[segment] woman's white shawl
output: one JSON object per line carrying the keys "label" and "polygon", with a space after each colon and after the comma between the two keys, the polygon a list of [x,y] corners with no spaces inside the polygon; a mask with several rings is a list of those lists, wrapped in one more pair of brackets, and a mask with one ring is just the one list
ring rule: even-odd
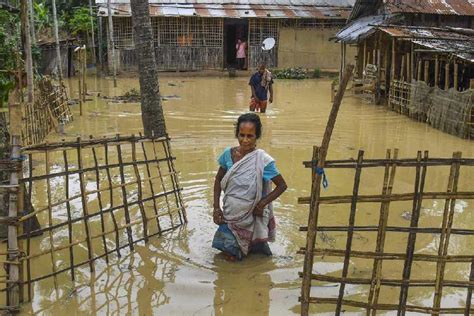
{"label": "woman's white shawl", "polygon": [[263,172],[266,165],[275,160],[263,150],[258,149],[246,155],[232,166],[227,172],[221,182],[221,186],[224,192],[223,203],[223,209],[224,219],[230,229],[233,233],[244,255],[247,255],[251,245],[259,242],[274,241],[275,235],[275,222],[271,203],[265,207],[263,217],[258,217],[253,215],[253,211],[258,202],[262,199],[263,194],[268,194],[271,189],[271,182],[263,180]]}

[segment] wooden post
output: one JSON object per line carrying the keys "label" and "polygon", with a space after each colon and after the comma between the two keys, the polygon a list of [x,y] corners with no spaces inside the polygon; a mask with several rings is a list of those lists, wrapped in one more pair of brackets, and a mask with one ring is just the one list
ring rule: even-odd
{"label": "wooden post", "polygon": [[415,79],[415,75],[416,75],[415,71],[416,65],[414,49],[414,45],[412,42],[411,46],[410,61],[411,59],[410,66],[410,81],[411,83],[412,79]]}
{"label": "wooden post", "polygon": [[392,38],[392,54],[391,59],[392,57],[391,66],[391,81],[395,79],[396,78],[395,74],[396,70],[396,39],[394,38]]}
{"label": "wooden post", "polygon": [[80,116],[84,115],[83,114],[83,102],[82,91],[83,93],[82,84],[82,70],[83,72],[82,63],[82,56],[80,48],[79,49],[77,52],[78,60],[78,67],[79,71],[78,80],[78,98],[79,102]]}
{"label": "wooden post", "polygon": [[424,81],[428,86],[429,84],[429,62],[430,64],[429,60],[426,60],[424,63]]}
{"label": "wooden post", "polygon": [[367,39],[364,39],[363,54],[364,54],[363,57],[363,73],[365,72],[367,63]]}
{"label": "wooden post", "polygon": [[412,73],[411,64],[411,53],[407,53],[406,56],[406,64],[407,72],[406,74],[407,82],[411,82],[411,71]]}
{"label": "wooden post", "polygon": [[400,72],[400,78],[398,78],[402,81],[406,80],[405,79],[405,58],[406,58],[404,54],[402,57]]}
{"label": "wooden post", "polygon": [[418,61],[417,74],[417,81],[421,81],[422,77],[422,67],[423,61],[421,59]]}
{"label": "wooden post", "polygon": [[108,56],[112,59],[113,75],[113,79],[114,87],[117,87],[117,83],[116,79],[117,69],[116,63],[115,48],[114,34],[113,27],[113,21],[111,5],[111,0],[107,0],[108,18],[108,29],[109,39],[108,43],[109,47],[109,51],[110,51],[112,56]]}
{"label": "wooden post", "polygon": [[[301,315],[307,316],[309,312],[311,281],[311,275],[313,270],[314,254],[314,248],[317,234],[316,229],[318,221],[319,209],[319,202],[318,202],[320,194],[322,175],[318,172],[315,177],[313,184],[311,197],[310,210],[308,221],[308,226],[306,248],[303,272],[303,276],[301,298]],[[330,141],[337,117],[338,113],[347,85],[352,75],[354,66],[348,65],[344,72],[343,79],[340,83],[339,87],[328,121],[320,149],[317,167],[321,169],[324,168]]]}
{"label": "wooden post", "polygon": [[454,88],[457,92],[458,90],[458,69],[459,65],[455,60],[454,63]]}
{"label": "wooden post", "polygon": [[439,57],[440,56],[436,55],[435,60],[435,87],[439,87],[439,71],[440,73],[439,64]]}
{"label": "wooden post", "polygon": [[450,84],[450,64],[449,60],[446,60],[445,69],[445,89],[446,91],[449,90]]}

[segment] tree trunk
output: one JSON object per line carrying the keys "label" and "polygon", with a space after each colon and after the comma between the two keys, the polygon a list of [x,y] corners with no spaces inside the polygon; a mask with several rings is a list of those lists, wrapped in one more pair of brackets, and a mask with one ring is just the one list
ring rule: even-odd
{"label": "tree trunk", "polygon": [[145,136],[162,136],[166,135],[166,128],[159,89],[158,74],[153,41],[151,22],[149,12],[149,5],[148,0],[131,0],[131,6],[135,48],[137,54],[138,60],[139,77],[141,94],[141,102],[142,118],[144,129]]}
{"label": "tree trunk", "polygon": [[22,35],[23,45],[23,49],[25,61],[25,65],[27,77],[27,102],[32,103],[34,102],[34,89],[33,66],[31,44],[31,34],[29,21],[27,0],[21,0],[20,14],[21,22]]}
{"label": "tree trunk", "polygon": [[58,30],[57,10],[56,9],[56,0],[52,0],[53,19],[54,27],[54,34],[56,45],[57,65],[58,77],[60,82],[62,83],[62,75],[63,77],[62,69],[62,65],[60,48],[60,44]]}
{"label": "tree trunk", "polygon": [[95,39],[94,22],[94,18],[92,4],[92,0],[89,0],[89,6],[91,25],[91,34],[92,42],[90,46],[91,46],[92,50],[92,63],[96,64],[96,58]]}
{"label": "tree trunk", "polygon": [[28,0],[28,8],[30,21],[30,25],[31,37],[32,45],[36,45],[36,36],[34,20],[34,15],[33,0]]}
{"label": "tree trunk", "polygon": [[[111,52],[111,56],[108,56],[109,60],[110,58],[113,60],[109,61],[109,66],[111,62],[112,63],[113,73],[113,77],[114,87],[117,87],[117,83],[116,79],[117,69],[116,63],[115,48],[114,36],[113,27],[113,21],[111,5],[111,0],[107,0],[108,18],[108,35],[109,39],[108,43],[109,51]],[[110,72],[110,67],[109,70]]]}

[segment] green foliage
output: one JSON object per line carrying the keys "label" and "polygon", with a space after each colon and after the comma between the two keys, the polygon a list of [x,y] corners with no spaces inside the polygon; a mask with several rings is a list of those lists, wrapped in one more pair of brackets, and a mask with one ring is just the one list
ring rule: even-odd
{"label": "green foliage", "polygon": [[15,87],[14,75],[11,73],[15,70],[16,60],[15,53],[18,49],[19,37],[18,16],[7,12],[7,11],[0,10],[0,85],[0,106],[2,106],[8,99],[9,92]]}
{"label": "green foliage", "polygon": [[81,7],[74,11],[73,15],[69,21],[69,27],[72,34],[76,35],[80,33],[86,33],[90,31],[92,26],[91,22],[89,9],[85,7]]}
{"label": "green foliage", "polygon": [[312,78],[321,78],[321,70],[320,68],[316,68],[312,73]]}
{"label": "green foliage", "polygon": [[48,7],[45,1],[39,2],[38,1],[33,3],[34,12],[35,14],[34,19],[37,33],[41,33],[46,29],[51,27],[52,25],[52,19],[49,6]]}
{"label": "green foliage", "polygon": [[274,70],[273,73],[274,78],[279,79],[295,79],[299,80],[308,78],[307,77],[307,71],[301,68],[286,68],[288,69]]}

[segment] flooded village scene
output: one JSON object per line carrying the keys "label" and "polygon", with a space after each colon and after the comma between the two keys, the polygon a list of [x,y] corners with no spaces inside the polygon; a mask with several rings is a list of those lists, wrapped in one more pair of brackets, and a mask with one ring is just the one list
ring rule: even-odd
{"label": "flooded village scene", "polygon": [[34,315],[474,315],[474,1],[468,0],[51,0],[0,0],[0,314]]}

